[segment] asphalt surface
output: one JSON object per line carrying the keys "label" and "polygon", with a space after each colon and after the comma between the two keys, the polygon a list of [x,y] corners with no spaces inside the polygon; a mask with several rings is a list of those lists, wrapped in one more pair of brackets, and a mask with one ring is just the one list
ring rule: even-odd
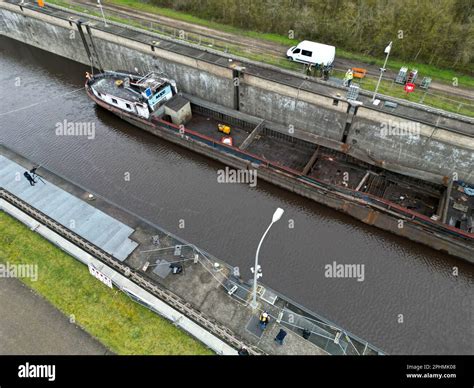
{"label": "asphalt surface", "polygon": [[47,301],[23,284],[20,280],[12,278],[0,278],[0,355],[98,355],[111,354],[111,352],[77,325],[70,323],[69,319]]}

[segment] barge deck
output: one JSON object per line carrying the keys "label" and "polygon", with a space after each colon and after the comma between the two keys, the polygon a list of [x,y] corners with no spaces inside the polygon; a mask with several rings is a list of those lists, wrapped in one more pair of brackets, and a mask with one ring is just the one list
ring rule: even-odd
{"label": "barge deck", "polygon": [[[299,175],[343,189],[347,189],[377,197],[406,209],[428,217],[434,221],[442,219],[442,213],[446,212],[448,225],[473,236],[474,197],[468,184],[459,181],[453,182],[449,195],[451,204],[445,205],[449,184],[434,183],[396,173],[357,159],[343,152],[283,132],[271,123],[260,122],[257,126],[238,123],[229,116],[203,107],[194,97],[186,96],[196,102],[191,105],[194,113],[193,118],[186,124],[186,128],[216,141],[220,140],[221,135],[217,130],[217,125],[221,123],[231,126],[234,145],[241,149],[242,143],[247,139],[245,151],[268,163],[288,169]],[[258,133],[252,133],[255,129]]]}

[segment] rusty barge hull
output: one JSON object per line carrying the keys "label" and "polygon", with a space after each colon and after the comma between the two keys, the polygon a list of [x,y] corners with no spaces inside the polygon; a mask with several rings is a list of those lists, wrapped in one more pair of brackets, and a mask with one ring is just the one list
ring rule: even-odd
{"label": "rusty barge hull", "polygon": [[[240,112],[233,113],[226,109],[219,111],[211,108],[202,101],[192,98],[193,114],[197,112],[196,118],[185,126],[177,126],[159,117],[153,117],[149,120],[143,119],[123,111],[95,97],[86,83],[86,90],[90,98],[100,106],[108,110],[133,125],[161,138],[206,156],[236,169],[255,169],[259,178],[283,188],[347,214],[365,223],[425,245],[451,255],[474,263],[474,234],[437,221],[426,215],[370,193],[361,191],[361,187],[354,188],[355,182],[349,182],[342,187],[325,176],[325,181],[315,177],[316,154],[323,148],[326,153],[328,149],[315,143],[315,150],[305,150],[309,160],[298,166],[295,154],[289,155],[290,166],[266,159],[264,155],[255,154],[249,146],[254,140],[264,137],[262,121],[255,117],[252,123],[248,123],[247,136],[239,136],[236,132],[237,145],[230,146],[222,143],[219,138],[222,134],[215,131],[215,135],[209,131],[209,122],[203,126],[204,121],[212,120],[230,124],[234,128],[245,127],[246,123],[240,117]],[[424,212],[431,207],[430,198],[437,189],[428,184],[421,195],[426,192],[428,201],[422,203]],[[380,175],[371,171],[358,181],[357,186],[361,186],[365,178],[367,183],[373,175]],[[332,150],[324,161],[329,160],[339,152]],[[334,174],[344,175],[344,167],[339,167]],[[442,193],[440,191],[439,208],[443,205]],[[408,183],[400,183],[408,187],[411,181],[408,177]],[[252,149],[265,150],[265,147],[255,147]],[[279,132],[276,136],[290,136]],[[336,159],[335,166],[344,166],[339,164]]]}

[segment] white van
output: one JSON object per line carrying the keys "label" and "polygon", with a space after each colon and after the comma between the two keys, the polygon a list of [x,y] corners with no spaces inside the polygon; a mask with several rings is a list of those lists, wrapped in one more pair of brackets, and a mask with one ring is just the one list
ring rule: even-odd
{"label": "white van", "polygon": [[333,46],[327,45],[305,40],[301,42],[296,46],[291,47],[287,52],[287,58],[294,61],[304,63],[308,63],[316,65],[321,65],[328,66],[332,65],[335,58],[335,47]]}

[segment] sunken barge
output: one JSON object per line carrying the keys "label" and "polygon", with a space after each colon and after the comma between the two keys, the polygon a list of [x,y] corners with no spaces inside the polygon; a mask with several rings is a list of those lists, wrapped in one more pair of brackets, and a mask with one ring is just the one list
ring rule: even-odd
{"label": "sunken barge", "polygon": [[86,92],[94,102],[132,124],[155,135],[238,169],[255,169],[259,178],[350,215],[366,223],[426,245],[438,250],[474,263],[474,185],[468,182],[445,180],[437,183],[396,173],[368,161],[349,155],[343,143],[294,129],[291,133],[283,126],[179,92],[174,81],[153,73],[143,75],[108,71],[94,76],[86,74]]}

